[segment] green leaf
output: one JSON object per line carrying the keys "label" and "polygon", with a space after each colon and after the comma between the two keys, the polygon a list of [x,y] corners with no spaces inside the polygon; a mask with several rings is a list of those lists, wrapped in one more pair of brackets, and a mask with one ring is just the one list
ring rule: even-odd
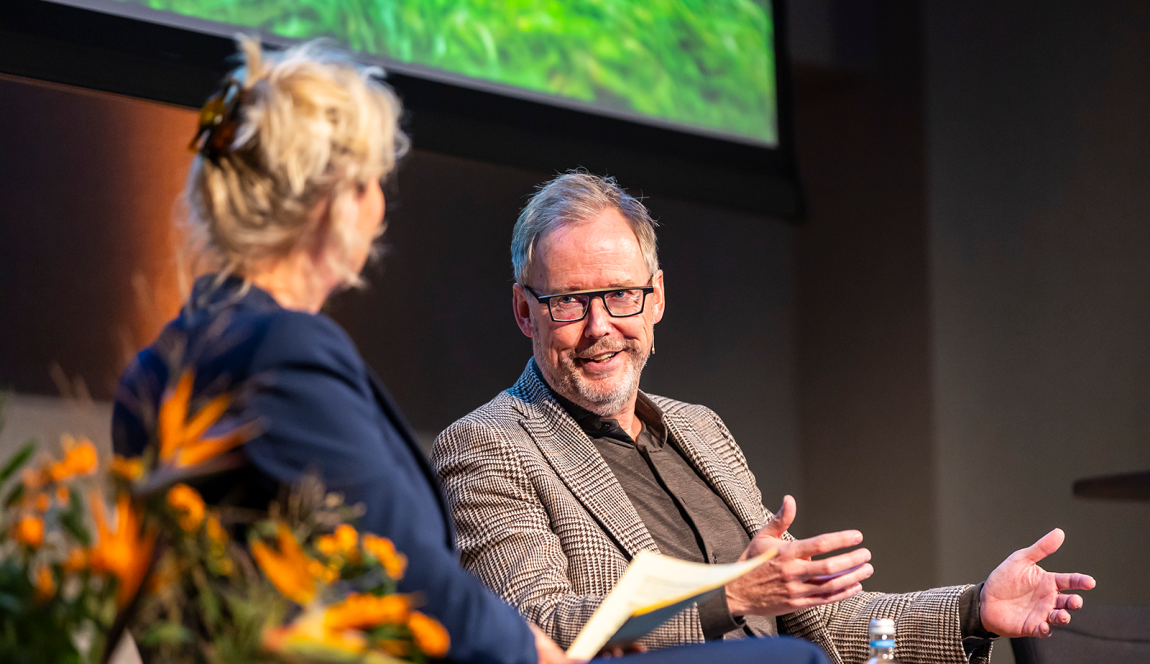
{"label": "green leaf", "polygon": [[164,622],[150,626],[140,639],[140,643],[146,647],[153,647],[163,644],[181,644],[193,642],[194,636],[190,629],[183,625]]}
{"label": "green leaf", "polygon": [[36,445],[36,441],[31,441],[26,444],[12,456],[0,471],[0,485],[5,482],[31,458],[35,451]]}
{"label": "green leaf", "polygon": [[85,547],[91,546],[92,538],[84,519],[84,509],[82,497],[78,491],[72,491],[70,497],[70,501],[68,509],[58,516],[58,520],[62,527],[74,538]]}
{"label": "green leaf", "polygon": [[21,499],[25,492],[25,485],[22,482],[13,488],[5,499],[4,504],[5,508],[11,507]]}
{"label": "green leaf", "polygon": [[6,593],[0,593],[0,612],[6,612],[15,613],[19,612],[23,605],[23,604],[19,598],[13,595]]}

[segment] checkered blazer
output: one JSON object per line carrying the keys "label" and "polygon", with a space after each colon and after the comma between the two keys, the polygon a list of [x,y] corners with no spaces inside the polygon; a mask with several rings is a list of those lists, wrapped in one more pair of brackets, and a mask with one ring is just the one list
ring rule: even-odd
{"label": "checkered blazer", "polygon": [[[553,397],[529,364],[515,385],[446,429],[433,444],[432,457],[454,516],[463,565],[566,648],[625,571],[630,559],[640,550],[659,550],[609,467],[584,432]],[[897,620],[896,657],[905,664],[967,662],[961,641],[959,599],[967,585],[903,594],[861,593],[847,600],[777,617],[779,633],[804,638],[821,646],[833,661],[842,664],[867,660],[869,618],[883,617]],[[723,422],[709,409],[648,394],[663,412],[669,432],[685,458],[727,503],[752,537],[770,518],[742,452]],[[697,610],[692,606],[642,640],[649,648],[704,641]],[[989,652],[974,661],[988,662]]]}

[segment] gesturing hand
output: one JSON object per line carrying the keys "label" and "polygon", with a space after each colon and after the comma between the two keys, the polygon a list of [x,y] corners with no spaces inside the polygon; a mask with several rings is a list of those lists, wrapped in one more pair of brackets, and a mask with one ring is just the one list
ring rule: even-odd
{"label": "gesturing hand", "polygon": [[1070,610],[1082,608],[1083,599],[1075,594],[1060,594],[1062,590],[1088,590],[1095,587],[1095,580],[1087,575],[1075,573],[1050,573],[1038,566],[1037,562],[1057,551],[1065,539],[1064,531],[1056,528],[1031,546],[1013,553],[991,573],[983,587],[980,598],[980,615],[984,629],[1002,636],[1013,637],[1046,637],[1052,635],[1051,625],[1064,625],[1070,622]]}
{"label": "gesturing hand", "polygon": [[854,530],[825,534],[799,541],[785,541],[781,537],[794,521],[797,510],[795,500],[787,494],[782,506],[771,521],[757,533],[741,556],[740,561],[759,555],[773,548],[778,548],[778,554],[756,569],[728,584],[726,588],[729,609],[733,615],[779,616],[803,608],[844,600],[861,591],[861,581],[872,575],[874,570],[869,563],[872,554],[864,548],[817,561],[810,560],[813,556],[855,545],[862,541],[862,533]]}

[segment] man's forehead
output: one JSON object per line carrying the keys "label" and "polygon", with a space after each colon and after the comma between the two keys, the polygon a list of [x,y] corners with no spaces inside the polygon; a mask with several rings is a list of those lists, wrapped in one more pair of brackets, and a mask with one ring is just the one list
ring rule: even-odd
{"label": "man's forehead", "polygon": [[562,225],[541,238],[537,246],[535,273],[547,284],[539,283],[554,292],[639,285],[650,278],[646,273],[646,265],[638,240],[630,226],[617,211],[611,210],[586,221]]}

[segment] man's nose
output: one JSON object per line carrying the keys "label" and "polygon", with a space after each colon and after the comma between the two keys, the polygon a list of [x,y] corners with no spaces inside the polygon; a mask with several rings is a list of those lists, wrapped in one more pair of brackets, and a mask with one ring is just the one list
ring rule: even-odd
{"label": "man's nose", "polygon": [[612,326],[611,317],[606,308],[602,298],[595,297],[590,299],[589,308],[585,321],[585,335],[592,338],[599,338],[609,334]]}

